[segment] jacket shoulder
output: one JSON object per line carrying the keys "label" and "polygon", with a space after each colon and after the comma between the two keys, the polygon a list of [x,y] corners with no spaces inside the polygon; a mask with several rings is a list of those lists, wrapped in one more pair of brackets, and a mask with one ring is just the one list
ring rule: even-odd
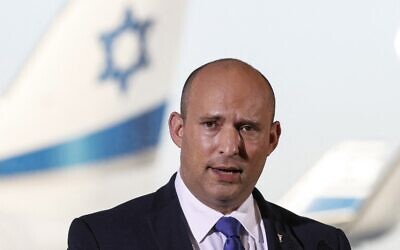
{"label": "jacket shoulder", "polygon": [[[121,204],[113,208],[81,216],[73,220],[70,227],[68,237],[68,243],[69,249],[132,249],[130,248],[146,245],[151,249],[152,244],[150,238],[145,236],[151,235],[152,233],[148,224],[148,219],[154,210],[154,202],[158,193],[152,193],[131,200]],[[132,237],[133,234],[140,237]]]}
{"label": "jacket shoulder", "polygon": [[336,229],[335,227],[328,225],[307,217],[301,216],[295,213],[276,204],[269,202],[267,202],[270,207],[272,211],[274,211],[276,217],[283,223],[295,228],[299,227],[300,228],[305,228],[306,230],[331,231]]}
{"label": "jacket shoulder", "polygon": [[[280,206],[265,200],[261,193],[257,189],[253,189],[253,194],[261,213],[268,235],[268,230],[270,239],[278,244],[276,247],[280,244],[285,246],[289,249],[339,249],[346,250],[351,249],[348,241],[342,230],[306,217],[298,215]],[[283,236],[286,240],[282,240]]]}
{"label": "jacket shoulder", "polygon": [[[129,247],[138,245],[141,243],[135,241],[135,238],[131,235],[150,235],[149,227],[147,225],[147,220],[151,205],[154,198],[154,194],[149,194],[131,200],[113,208],[105,210],[82,216],[73,220],[70,227],[68,235],[68,245],[69,249],[100,249],[100,245],[102,249],[129,249]],[[146,244],[146,239],[142,237],[142,244]]]}
{"label": "jacket shoulder", "polygon": [[81,216],[78,218],[85,221],[91,225],[96,224],[102,224],[107,223],[105,224],[115,223],[120,221],[131,220],[139,220],[144,218],[147,213],[149,213],[151,207],[154,199],[154,193],[153,193],[138,197],[123,203],[117,206],[112,208]]}
{"label": "jacket shoulder", "polygon": [[271,209],[280,222],[282,230],[287,232],[289,229],[305,249],[333,249],[351,249],[349,242],[347,238],[342,230],[333,226],[325,224],[310,218],[298,215],[284,208],[272,203],[267,202]]}

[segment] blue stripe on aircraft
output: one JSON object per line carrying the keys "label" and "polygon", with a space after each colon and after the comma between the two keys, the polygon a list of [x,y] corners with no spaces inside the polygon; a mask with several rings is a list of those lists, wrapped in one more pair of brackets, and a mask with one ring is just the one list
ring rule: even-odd
{"label": "blue stripe on aircraft", "polygon": [[106,159],[126,154],[133,154],[156,145],[159,141],[160,132],[162,119],[166,104],[162,103],[161,105],[147,112],[135,117],[129,119],[105,129],[55,145],[33,151],[6,159],[0,159],[0,176],[52,169],[78,164],[92,162]]}
{"label": "blue stripe on aircraft", "polygon": [[318,198],[312,201],[312,202],[306,210],[306,212],[318,212],[331,210],[344,209],[357,210],[361,204],[361,199],[353,198]]}

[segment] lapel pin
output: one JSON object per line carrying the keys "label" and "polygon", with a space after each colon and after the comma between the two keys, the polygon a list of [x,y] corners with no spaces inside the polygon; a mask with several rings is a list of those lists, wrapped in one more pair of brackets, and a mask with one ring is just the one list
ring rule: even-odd
{"label": "lapel pin", "polygon": [[284,242],[283,241],[283,235],[278,233],[277,235],[280,243]]}

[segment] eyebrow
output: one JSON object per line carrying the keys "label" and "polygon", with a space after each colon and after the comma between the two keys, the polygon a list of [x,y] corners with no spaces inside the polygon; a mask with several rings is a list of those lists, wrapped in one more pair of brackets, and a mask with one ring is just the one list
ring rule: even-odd
{"label": "eyebrow", "polygon": [[[244,124],[248,124],[256,127],[260,127],[261,125],[261,123],[252,119],[244,118],[240,118],[239,120],[234,123],[242,125]],[[213,120],[218,121],[225,119],[220,115],[216,114],[214,115],[210,114],[206,114],[206,115],[199,117],[198,119],[200,122],[205,121]]]}
{"label": "eyebrow", "polygon": [[252,126],[255,127],[261,127],[261,123],[257,121],[249,119],[240,119],[237,123],[241,125],[247,124]]}
{"label": "eyebrow", "polygon": [[199,121],[214,120],[221,120],[223,119],[221,115],[216,115],[206,114],[206,115],[199,117]]}

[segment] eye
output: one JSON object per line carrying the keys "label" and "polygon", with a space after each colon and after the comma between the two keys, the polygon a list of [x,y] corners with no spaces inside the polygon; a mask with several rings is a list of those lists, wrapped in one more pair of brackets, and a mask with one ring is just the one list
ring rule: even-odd
{"label": "eye", "polygon": [[255,129],[253,126],[249,125],[243,125],[241,126],[240,127],[240,131],[248,132],[256,130]]}
{"label": "eye", "polygon": [[206,128],[211,129],[216,127],[217,126],[217,122],[215,121],[206,121],[204,122],[203,123],[203,124]]}

